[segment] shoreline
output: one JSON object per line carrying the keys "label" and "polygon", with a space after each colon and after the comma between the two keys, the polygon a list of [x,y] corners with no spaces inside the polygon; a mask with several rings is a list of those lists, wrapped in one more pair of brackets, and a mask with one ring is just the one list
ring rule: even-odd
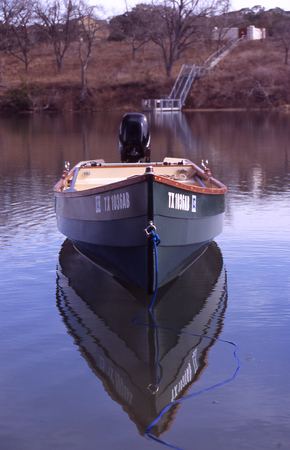
{"label": "shoreline", "polygon": [[[126,85],[107,85],[88,89],[85,99],[81,99],[81,90],[79,86],[74,84],[58,85],[53,84],[44,86],[36,85],[21,85],[2,91],[0,98],[0,113],[2,116],[6,114],[65,113],[82,113],[84,112],[91,113],[103,111],[119,111],[142,110],[142,98],[158,98],[155,93],[160,91],[160,85],[156,84],[145,85],[144,83],[140,83],[133,84],[131,83]],[[210,92],[205,88],[203,92],[205,106],[198,105],[194,107],[195,93],[194,86],[186,104],[182,111],[185,112],[216,112],[221,111],[226,112],[261,111],[290,113],[290,104],[282,100],[277,104],[263,104],[259,106],[253,102],[249,102],[245,105],[234,105],[235,99],[240,99],[238,88],[233,97],[233,105],[229,106],[230,98],[223,99],[216,96],[210,98]],[[173,111],[165,111],[169,113]]]}

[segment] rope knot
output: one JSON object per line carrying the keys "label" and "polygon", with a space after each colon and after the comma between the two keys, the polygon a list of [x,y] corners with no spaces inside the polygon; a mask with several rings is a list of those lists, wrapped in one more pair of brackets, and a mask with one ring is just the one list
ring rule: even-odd
{"label": "rope knot", "polygon": [[160,238],[156,231],[156,227],[153,222],[154,221],[150,221],[148,226],[145,229],[145,231],[147,238],[151,238],[153,242],[154,242],[156,246],[158,246],[160,242]]}

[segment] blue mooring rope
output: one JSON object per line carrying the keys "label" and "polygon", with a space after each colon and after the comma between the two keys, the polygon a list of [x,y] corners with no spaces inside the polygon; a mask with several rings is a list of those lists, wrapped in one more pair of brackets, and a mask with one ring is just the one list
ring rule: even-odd
{"label": "blue mooring rope", "polygon": [[[235,342],[219,338],[213,337],[187,332],[181,332],[170,327],[161,327],[156,324],[154,314],[154,307],[156,302],[158,291],[158,253],[157,248],[160,242],[160,239],[154,226],[153,226],[147,234],[148,238],[150,238],[153,244],[153,248],[155,269],[155,282],[154,291],[150,303],[148,307],[148,311],[153,321],[154,327],[165,330],[174,331],[179,334],[187,334],[187,335],[224,343],[233,347],[233,355],[235,363],[235,368],[231,376],[221,381],[207,387],[201,389],[176,400],[173,400],[164,407],[159,414],[147,427],[145,431],[145,436],[150,439],[168,448],[176,450],[183,450],[183,449],[167,442],[155,436],[151,432],[152,429],[171,408],[175,405],[181,404],[183,402],[223,386],[233,381],[236,377],[240,369],[240,362],[238,354],[238,347]],[[146,326],[150,326],[150,324],[144,324]]]}
{"label": "blue mooring rope", "polygon": [[153,244],[154,263],[155,265],[155,281],[154,292],[152,296],[151,301],[148,308],[148,312],[152,314],[155,303],[157,298],[158,288],[158,253],[157,248],[160,242],[160,238],[158,234],[156,233],[155,229],[151,229],[151,230],[148,234],[148,236],[151,240]]}

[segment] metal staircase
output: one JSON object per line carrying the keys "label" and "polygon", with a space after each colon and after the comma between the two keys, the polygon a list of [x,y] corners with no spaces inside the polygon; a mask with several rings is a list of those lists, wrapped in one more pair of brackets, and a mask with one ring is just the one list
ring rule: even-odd
{"label": "metal staircase", "polygon": [[185,102],[193,83],[200,78],[204,76],[220,62],[231,50],[244,38],[240,38],[230,42],[212,54],[205,60],[203,64],[199,66],[194,64],[192,65],[182,65],[181,69],[172,89],[168,97],[161,99],[148,99],[142,100],[142,106],[144,110],[176,111],[181,110],[185,103]]}
{"label": "metal staircase", "polygon": [[182,107],[184,104],[187,96],[194,81],[199,77],[200,71],[200,67],[195,65],[182,65],[180,72],[171,91],[169,95],[169,99],[180,99]]}

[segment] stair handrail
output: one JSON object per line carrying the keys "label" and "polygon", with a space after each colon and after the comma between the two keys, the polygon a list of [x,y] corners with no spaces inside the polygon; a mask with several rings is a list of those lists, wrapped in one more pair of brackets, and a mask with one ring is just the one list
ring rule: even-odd
{"label": "stair handrail", "polygon": [[180,95],[181,104],[184,105],[186,98],[194,80],[196,79],[199,72],[199,66],[193,65],[192,66],[190,73],[189,73]]}
{"label": "stair handrail", "polygon": [[173,99],[171,98],[176,98],[175,93],[175,89],[176,91],[180,80],[183,73],[183,72],[187,66],[186,64],[183,64],[176,79],[173,87],[168,97],[168,98]]}
{"label": "stair handrail", "polygon": [[203,67],[207,66],[213,61],[223,55],[223,57],[233,48],[237,45],[237,43],[244,39],[243,37],[237,39],[229,41],[229,42],[219,49],[217,50],[213,53],[204,61],[203,66]]}

